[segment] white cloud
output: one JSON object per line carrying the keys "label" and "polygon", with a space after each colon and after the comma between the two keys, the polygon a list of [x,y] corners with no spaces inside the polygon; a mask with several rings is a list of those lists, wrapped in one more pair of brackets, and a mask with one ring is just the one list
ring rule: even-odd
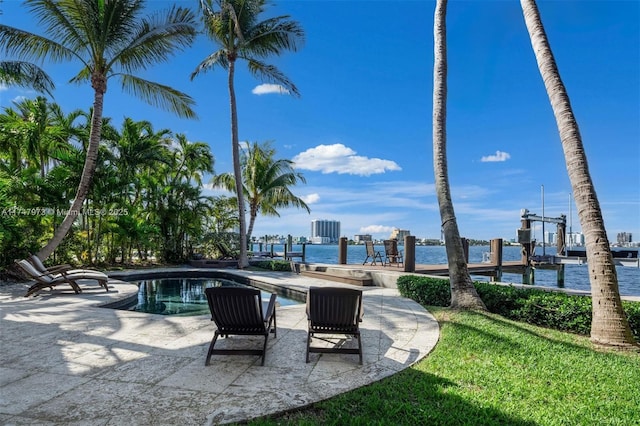
{"label": "white cloud", "polygon": [[0,83],[0,91],[4,91],[8,90],[8,86],[4,84]]}
{"label": "white cloud", "polygon": [[372,234],[391,233],[394,229],[394,227],[379,225],[371,225],[363,227],[360,228],[360,232],[364,234]]}
{"label": "white cloud", "polygon": [[309,149],[295,156],[292,160],[295,164],[296,168],[314,171],[319,171],[325,174],[331,173],[348,174],[363,176],[401,170],[400,166],[393,161],[376,158],[370,158],[356,155],[355,151],[341,144],[333,144],[331,145],[320,145]]}
{"label": "white cloud", "polygon": [[481,162],[503,162],[509,159],[510,159],[510,154],[505,152],[500,151],[498,150],[495,155],[484,156],[481,158]]}
{"label": "white cloud", "polygon": [[316,203],[320,200],[320,195],[316,193],[312,193],[314,194],[309,194],[305,196],[299,197],[308,205],[310,205]]}
{"label": "white cloud", "polygon": [[255,87],[252,91],[252,93],[257,95],[272,94],[290,94],[289,90],[280,85],[276,84],[262,84]]}

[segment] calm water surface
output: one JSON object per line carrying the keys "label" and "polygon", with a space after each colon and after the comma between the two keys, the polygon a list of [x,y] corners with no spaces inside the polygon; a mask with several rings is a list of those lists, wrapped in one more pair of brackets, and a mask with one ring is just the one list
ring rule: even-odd
{"label": "calm water surface", "polygon": [[[137,303],[133,306],[126,307],[126,309],[155,314],[181,316],[206,315],[210,314],[205,293],[205,289],[209,287],[230,286],[249,287],[231,280],[210,278],[178,278],[176,279],[153,279],[137,281],[139,288]],[[303,303],[278,295],[277,302],[282,306]],[[267,301],[271,293],[261,290],[262,301]]]}
{"label": "calm water surface", "polygon": [[[620,295],[635,296],[640,296],[640,268],[618,266],[617,271],[620,291]],[[306,261],[314,263],[338,264],[338,245],[306,245]],[[566,265],[565,274],[565,288],[589,291],[590,287],[587,265]],[[445,246],[416,246],[416,264],[447,264]],[[364,245],[349,245],[347,251],[347,264],[362,264],[366,256]],[[556,287],[556,272],[552,270],[536,270],[535,275],[536,285]],[[490,251],[489,246],[470,246],[469,251],[470,263],[482,263],[483,253]],[[510,261],[519,260],[521,256],[521,248],[517,246],[503,246],[503,261]],[[518,274],[505,274],[503,276],[503,282],[522,283],[522,276]],[[555,247],[546,247],[545,254],[550,255],[555,254]],[[487,281],[489,277],[473,276],[477,281]],[[273,250],[283,252],[283,246],[276,245]],[[294,245],[293,251],[302,251],[301,246]],[[542,247],[536,247],[536,254],[542,254]],[[377,250],[384,251],[383,245],[376,245]]]}

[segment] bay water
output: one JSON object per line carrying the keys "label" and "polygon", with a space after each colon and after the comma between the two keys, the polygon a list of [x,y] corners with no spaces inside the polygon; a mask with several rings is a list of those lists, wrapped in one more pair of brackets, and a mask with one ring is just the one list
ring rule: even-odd
{"label": "bay water", "polygon": [[[640,269],[636,267],[628,267],[616,266],[620,292],[624,296],[640,296]],[[307,244],[305,248],[306,262],[313,263],[337,264],[339,255],[338,245],[315,245]],[[590,291],[590,285],[587,265],[565,265],[565,283],[564,288],[577,290]],[[416,264],[447,264],[446,250],[444,246],[415,246]],[[536,269],[535,274],[535,285],[551,287],[557,287],[557,275],[555,270],[548,270]],[[347,264],[362,264],[366,257],[365,245],[348,245],[347,250]],[[469,246],[469,263],[481,263],[484,257],[490,250],[489,246]],[[521,246],[503,246],[503,261],[519,261],[521,257]],[[522,276],[518,274],[503,273],[502,281],[512,283],[522,283]],[[545,247],[545,255],[555,255],[555,247]],[[489,277],[479,276],[471,276],[476,281],[488,281]],[[284,252],[284,245],[274,245],[274,252]],[[302,252],[302,246],[294,244],[292,252]],[[542,254],[542,247],[536,247],[536,255]],[[376,245],[376,249],[384,253],[383,245]]]}

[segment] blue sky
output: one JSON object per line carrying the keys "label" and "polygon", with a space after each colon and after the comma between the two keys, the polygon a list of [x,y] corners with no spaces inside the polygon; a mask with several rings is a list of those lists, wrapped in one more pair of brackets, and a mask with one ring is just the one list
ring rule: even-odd
{"label": "blue sky", "polygon": [[[368,232],[378,238],[388,237],[393,228],[407,229],[418,238],[440,238],[440,218],[434,189],[431,122],[432,111],[433,19],[435,1],[291,0],[276,2],[267,14],[288,14],[305,28],[306,40],[301,51],[270,59],[300,88],[300,99],[271,91],[248,73],[243,63],[237,67],[236,84],[240,141],[271,141],[279,158],[293,159],[308,182],[293,190],[311,206],[311,215],[303,210],[280,210],[281,218],[258,217],[253,235],[277,234],[309,237],[312,219],[339,220],[344,237]],[[571,189],[556,125],[532,50],[518,1],[450,1],[448,9],[448,162],[452,195],[461,235],[472,239],[514,238],[523,207],[542,215],[542,185],[546,216],[570,215]],[[539,1],[540,13],[577,119],[610,240],[619,232],[633,232],[634,241],[640,240],[640,1]],[[104,114],[120,125],[124,117],[153,122],[156,129],[166,128],[211,145],[217,173],[232,171],[228,96],[225,70],[210,72],[189,81],[190,72],[216,47],[203,37],[188,50],[147,71],[146,78],[176,87],[196,98],[199,121],[180,119],[121,93],[116,80],[112,80],[105,98]],[[58,84],[54,100],[67,112],[92,105],[92,89],[65,83],[78,71],[78,64],[44,65]],[[18,0],[5,0],[2,4],[4,23],[38,32],[36,24]],[[0,107],[6,107],[21,96],[31,97],[35,94],[5,86],[0,92]],[[153,1],[147,3],[159,9],[174,3],[195,7],[196,1]],[[574,204],[570,221],[575,232],[581,229]]]}

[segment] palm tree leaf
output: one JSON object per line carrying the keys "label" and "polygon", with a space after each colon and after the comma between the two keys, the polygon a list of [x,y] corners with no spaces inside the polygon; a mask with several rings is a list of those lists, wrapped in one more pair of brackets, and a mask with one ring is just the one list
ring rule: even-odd
{"label": "palm tree leaf", "polygon": [[5,51],[6,55],[22,60],[42,60],[46,59],[50,62],[59,62],[68,60],[75,56],[74,52],[66,47],[53,41],[41,36],[5,25],[0,25],[0,49]]}
{"label": "palm tree leaf", "polygon": [[121,50],[129,39],[129,35],[132,29],[131,22],[135,22],[135,17],[142,9],[144,5],[144,0],[108,1],[110,2],[86,1],[27,0],[26,3],[34,14],[40,18],[39,23],[51,37],[51,39],[72,49],[79,56],[86,55],[86,59],[101,60],[100,55],[108,48],[111,52]]}
{"label": "palm tree leaf", "polygon": [[50,96],[55,87],[54,83],[44,70],[32,63],[21,61],[0,61],[0,83],[10,85],[14,85],[24,87],[30,87],[37,91],[49,94]]}
{"label": "palm tree leaf", "polygon": [[229,62],[225,50],[218,50],[205,58],[197,67],[192,73],[190,77],[192,80],[198,75],[207,71],[213,70],[217,65],[226,70],[229,66]]}
{"label": "palm tree leaf", "polygon": [[294,83],[276,67],[272,65],[264,63],[253,58],[239,56],[247,61],[249,70],[255,77],[261,80],[280,84],[288,90],[292,94],[297,97],[300,97],[300,93]]}
{"label": "palm tree leaf", "polygon": [[122,74],[121,79],[123,91],[130,93],[150,104],[172,112],[183,118],[197,118],[197,115],[192,108],[195,104],[194,100],[188,95],[168,86],[146,80],[130,74]]}
{"label": "palm tree leaf", "polygon": [[273,55],[281,55],[285,50],[296,51],[304,44],[304,30],[297,22],[288,20],[289,16],[284,15],[265,20],[250,29],[250,32],[246,35],[247,39],[242,48],[249,48],[254,55],[261,57],[267,57]]}
{"label": "palm tree leaf", "polygon": [[168,61],[172,54],[191,44],[196,37],[195,22],[195,17],[192,11],[188,9],[174,6],[168,13],[157,13],[142,21],[136,32],[130,35],[130,44],[121,50],[121,54],[113,58],[112,62],[119,61],[123,68],[128,72],[145,67],[149,63]]}
{"label": "palm tree leaf", "polygon": [[235,185],[235,177],[233,173],[225,173],[214,176],[211,182],[213,187],[225,189],[230,192],[235,193],[236,186]]}

